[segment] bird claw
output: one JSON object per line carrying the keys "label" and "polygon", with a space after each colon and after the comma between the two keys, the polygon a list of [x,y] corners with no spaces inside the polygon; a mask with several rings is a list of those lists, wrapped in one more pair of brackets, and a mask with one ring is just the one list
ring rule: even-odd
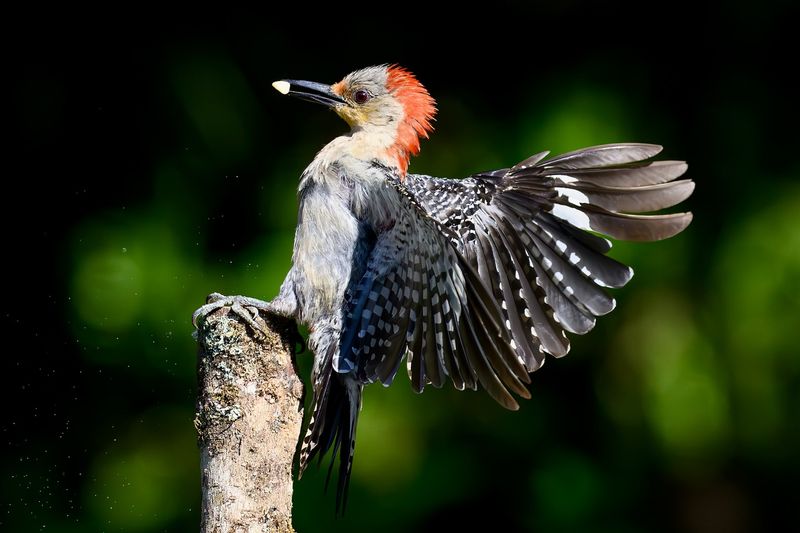
{"label": "bird claw", "polygon": [[226,296],[216,292],[209,295],[206,300],[207,303],[196,310],[192,316],[192,323],[195,328],[200,328],[208,315],[217,310],[224,307],[229,307],[230,311],[234,313],[247,323],[253,330],[264,335],[265,331],[264,326],[258,322],[260,310],[272,314],[270,303],[253,298],[239,295],[235,296]]}
{"label": "bird claw", "polygon": [[[209,314],[223,307],[228,307],[257,333],[265,335],[264,322],[258,323],[261,310],[269,315],[284,316],[273,306],[272,302],[267,302],[253,298],[239,295],[235,296],[227,296],[214,292],[207,296],[206,303],[193,313],[192,320],[194,327],[199,329]],[[295,348],[295,354],[303,353],[307,347],[306,341],[295,326],[290,334]]]}

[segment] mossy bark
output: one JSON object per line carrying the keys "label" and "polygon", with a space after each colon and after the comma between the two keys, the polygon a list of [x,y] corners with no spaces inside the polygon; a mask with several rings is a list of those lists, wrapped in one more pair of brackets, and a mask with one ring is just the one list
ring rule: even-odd
{"label": "mossy bark", "polygon": [[199,390],[195,423],[198,431],[202,471],[202,531],[207,533],[250,532],[292,532],[292,464],[302,425],[303,385],[296,372],[293,356],[294,322],[272,317],[256,319],[264,325],[264,332],[255,332],[227,307],[210,314],[202,323],[198,331],[199,350],[198,363]]}

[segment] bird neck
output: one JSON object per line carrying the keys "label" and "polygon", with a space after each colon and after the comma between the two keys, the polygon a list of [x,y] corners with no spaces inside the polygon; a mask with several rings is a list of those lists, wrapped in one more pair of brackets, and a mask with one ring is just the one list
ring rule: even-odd
{"label": "bird neck", "polygon": [[402,178],[406,173],[411,153],[406,145],[407,141],[401,134],[402,127],[395,122],[379,126],[370,124],[355,127],[346,135],[338,137],[329,143],[320,151],[315,159],[315,163],[322,167],[329,167],[335,162],[350,158],[369,163],[375,161],[387,167],[394,169]]}
{"label": "bird neck", "polygon": [[386,166],[400,167],[392,151],[392,147],[396,144],[398,129],[395,122],[378,126],[370,124],[353,128],[347,137],[348,141],[345,146],[351,156],[366,161],[378,161]]}

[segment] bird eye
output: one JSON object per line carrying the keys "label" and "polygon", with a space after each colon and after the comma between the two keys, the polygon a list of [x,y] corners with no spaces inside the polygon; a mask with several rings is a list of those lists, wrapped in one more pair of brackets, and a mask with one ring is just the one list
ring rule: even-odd
{"label": "bird eye", "polygon": [[358,104],[363,104],[370,100],[371,96],[369,92],[363,89],[360,89],[355,92],[353,97],[355,102]]}

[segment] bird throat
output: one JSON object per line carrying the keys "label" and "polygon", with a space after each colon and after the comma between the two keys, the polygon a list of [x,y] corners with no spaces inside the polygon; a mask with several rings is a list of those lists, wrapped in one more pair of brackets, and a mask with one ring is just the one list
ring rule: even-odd
{"label": "bird throat", "polygon": [[396,169],[401,179],[406,175],[411,155],[415,155],[419,150],[419,141],[415,134],[412,139],[403,134],[403,126],[394,127],[383,126],[379,127],[363,126],[354,128],[348,136],[340,138],[342,142],[333,142],[325,151],[327,156],[348,155],[364,161],[370,161],[375,160],[386,166]]}

